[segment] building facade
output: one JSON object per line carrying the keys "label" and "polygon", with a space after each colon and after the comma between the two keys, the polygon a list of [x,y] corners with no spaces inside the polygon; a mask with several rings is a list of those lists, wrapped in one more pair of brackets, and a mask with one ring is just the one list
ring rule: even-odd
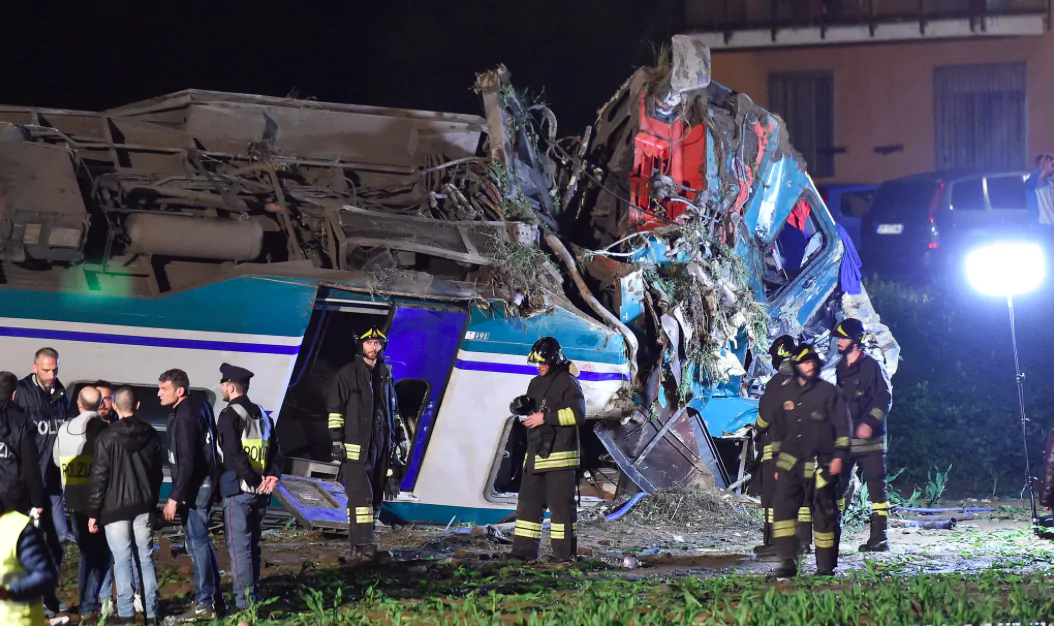
{"label": "building facade", "polygon": [[688,0],[685,5],[685,30],[703,34],[713,53],[713,79],[753,97],[785,118],[795,147],[801,152],[815,181],[822,184],[873,183],[922,172],[963,169],[1030,170],[1033,157],[1040,152],[1054,152],[1054,38],[1049,29],[1049,0]]}

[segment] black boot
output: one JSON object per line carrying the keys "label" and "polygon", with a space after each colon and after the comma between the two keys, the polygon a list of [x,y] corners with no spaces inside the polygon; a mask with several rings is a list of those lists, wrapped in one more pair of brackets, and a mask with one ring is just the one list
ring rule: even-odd
{"label": "black boot", "polygon": [[811,517],[806,521],[800,520],[797,522],[796,529],[797,555],[802,555],[811,553],[811,546],[813,538],[813,531]]}
{"label": "black boot", "polygon": [[753,551],[756,556],[766,558],[776,556],[776,550],[772,542],[772,524],[766,521],[763,525],[763,543],[760,545],[753,548]]}
{"label": "black boot", "polygon": [[887,524],[888,518],[883,515],[872,514],[870,522],[871,523],[870,536],[867,542],[858,548],[859,552],[889,552],[889,547],[887,535]]}
{"label": "black boot", "polygon": [[781,562],[780,566],[775,573],[775,577],[780,578],[789,578],[797,576],[797,567],[796,562],[792,559],[786,559]]}

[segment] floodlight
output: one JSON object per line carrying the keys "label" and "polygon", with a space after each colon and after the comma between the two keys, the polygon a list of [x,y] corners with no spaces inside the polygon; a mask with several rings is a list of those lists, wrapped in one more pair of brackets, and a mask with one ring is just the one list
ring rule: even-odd
{"label": "floodlight", "polygon": [[1036,503],[1034,483],[1028,455],[1027,419],[1026,415],[1023,388],[1024,375],[1021,371],[1017,344],[1013,297],[1033,291],[1041,285],[1045,277],[1046,260],[1042,246],[1026,241],[1001,241],[980,246],[967,254],[965,265],[967,277],[973,288],[981,294],[1006,298],[1008,306],[1019,410],[1024,446],[1027,486],[1030,497],[1033,528],[1040,536],[1049,537],[1048,533],[1040,526]]}
{"label": "floodlight", "polygon": [[966,269],[967,277],[973,288],[984,295],[1010,297],[1031,292],[1041,285],[1045,277],[1045,256],[1042,248],[1035,243],[1003,241],[981,246],[968,253],[966,260]]}

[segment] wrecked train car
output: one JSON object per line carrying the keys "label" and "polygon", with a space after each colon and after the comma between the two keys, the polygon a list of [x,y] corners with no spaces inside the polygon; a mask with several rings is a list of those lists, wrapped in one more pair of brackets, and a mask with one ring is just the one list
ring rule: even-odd
{"label": "wrecked train car", "polygon": [[597,122],[578,137],[558,138],[555,115],[516,94],[503,67],[476,77],[486,117],[335,104],[193,90],[100,112],[0,106],[0,315],[5,345],[0,368],[23,372],[41,344],[60,350],[62,378],[74,397],[78,386],[100,377],[139,388],[143,415],[163,430],[166,415],[154,400],[157,374],[174,366],[188,371],[195,394],[219,408],[218,365],[226,361],[254,369],[253,398],[275,415],[284,450],[300,459],[280,486],[281,496],[310,526],[339,528],[347,523],[340,489],[318,478],[330,475],[324,394],[335,371],[354,356],[356,335],[371,325],[385,326],[391,339],[385,357],[396,376],[405,445],[384,514],[407,522],[495,522],[512,515],[524,447],[508,405],[535,373],[524,357],[538,336],[556,335],[579,366],[593,428],[583,438],[583,492],[600,499],[633,485],[648,491],[674,485],[726,488],[741,476],[757,392],[769,374],[764,353],[770,338],[789,331],[823,344],[834,318],[851,312],[866,319],[891,370],[899,350],[862,293],[839,284],[843,243],[776,116],[709,80],[709,53],[689,38],[676,38],[672,65],[639,70],[601,110]]}

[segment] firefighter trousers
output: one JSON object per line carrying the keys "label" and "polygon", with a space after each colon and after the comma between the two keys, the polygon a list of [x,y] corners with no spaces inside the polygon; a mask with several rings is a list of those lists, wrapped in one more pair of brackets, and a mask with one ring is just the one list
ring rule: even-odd
{"label": "firefighter trousers", "polygon": [[775,499],[776,487],[776,482],[775,477],[776,467],[774,459],[767,459],[762,461],[761,470],[762,474],[761,491],[761,503],[763,515],[763,541],[764,545],[772,545],[772,525],[774,521],[774,513],[773,504]]}
{"label": "firefighter trousers", "polygon": [[869,497],[872,504],[871,527],[871,542],[885,540],[889,509],[886,467],[886,460],[884,451],[854,453],[849,464],[848,471],[844,473],[844,480],[840,481],[841,491],[838,498],[843,498],[848,487],[850,476],[857,466],[862,470]]}
{"label": "firefighter trousers", "polygon": [[349,542],[351,547],[376,545],[374,529],[374,509],[381,505],[384,495],[383,484],[385,468],[383,463],[367,464],[345,462],[343,469],[345,490],[347,498],[349,529]]}
{"label": "firefighter trousers", "polygon": [[838,548],[836,490],[825,464],[821,465],[822,473],[819,477],[806,470],[801,462],[789,471],[779,471],[774,506],[773,539],[780,560],[792,560],[796,557],[798,520],[803,509],[808,510],[814,531],[816,564],[818,570],[834,570],[837,565]]}
{"label": "firefighter trousers", "polygon": [[577,511],[575,500],[576,468],[539,472],[534,472],[530,463],[523,476],[519,493],[512,552],[514,556],[528,560],[536,560],[539,555],[542,526],[545,510],[549,508],[551,515],[551,541],[554,557],[559,561],[569,561],[577,555]]}

